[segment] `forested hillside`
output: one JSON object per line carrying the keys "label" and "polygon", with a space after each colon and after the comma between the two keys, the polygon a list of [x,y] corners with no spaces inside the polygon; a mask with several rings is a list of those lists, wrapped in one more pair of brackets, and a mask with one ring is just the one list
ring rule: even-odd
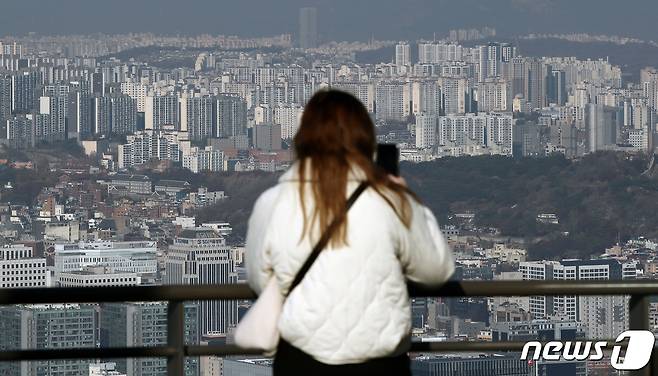
{"label": "forested hillside", "polygon": [[[601,253],[619,237],[623,239],[633,236],[658,236],[658,179],[640,175],[646,168],[646,160],[613,153],[596,153],[576,162],[569,161],[559,156],[539,159],[512,159],[501,157],[452,158],[403,167],[410,185],[444,222],[449,214],[459,212],[474,212],[476,225],[499,228],[503,235],[529,238],[530,244],[530,257],[539,259],[571,256],[586,257],[593,253]],[[536,216],[541,213],[554,213],[559,217],[560,225],[548,225],[537,223]]]}
{"label": "forested hillside", "polygon": [[[468,157],[439,159],[433,162],[415,164],[405,163],[400,167],[410,186],[435,213],[442,223],[446,223],[451,214],[462,212],[474,212],[477,226],[498,228],[504,236],[525,237],[530,241],[530,258],[586,257],[599,253],[614,243],[619,236],[622,240],[634,236],[658,236],[658,179],[641,175],[646,167],[646,160],[615,153],[597,153],[573,162],[559,156],[535,159],[512,159],[504,157]],[[251,206],[260,192],[275,183],[275,176],[267,173],[246,173],[216,178],[215,187],[225,189],[232,199],[199,213],[201,220],[220,219],[231,221],[237,235],[243,235]],[[541,213],[556,213],[560,221],[559,225],[538,224],[535,217]]]}

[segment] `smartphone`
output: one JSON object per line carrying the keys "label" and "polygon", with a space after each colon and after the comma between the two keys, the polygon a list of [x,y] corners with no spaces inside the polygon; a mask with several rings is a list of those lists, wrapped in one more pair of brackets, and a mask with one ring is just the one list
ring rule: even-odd
{"label": "smartphone", "polygon": [[398,146],[395,144],[381,143],[377,145],[376,164],[381,167],[390,174],[398,177],[400,173],[399,168],[399,158],[400,154]]}

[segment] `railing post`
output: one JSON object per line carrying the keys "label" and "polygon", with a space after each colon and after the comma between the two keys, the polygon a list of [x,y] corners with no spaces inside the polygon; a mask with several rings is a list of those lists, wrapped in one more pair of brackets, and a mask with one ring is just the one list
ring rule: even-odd
{"label": "railing post", "polygon": [[168,305],[167,318],[167,340],[168,346],[176,350],[174,354],[169,356],[167,360],[167,376],[184,376],[185,354],[184,355],[185,338],[185,326],[184,305],[182,301],[170,301]]}
{"label": "railing post", "polygon": [[[631,295],[629,303],[629,329],[634,330],[650,330],[649,319],[649,306],[650,304],[649,297],[645,295]],[[654,348],[651,359],[647,365],[642,369],[631,373],[636,376],[654,376],[658,375],[658,362],[656,349]]]}

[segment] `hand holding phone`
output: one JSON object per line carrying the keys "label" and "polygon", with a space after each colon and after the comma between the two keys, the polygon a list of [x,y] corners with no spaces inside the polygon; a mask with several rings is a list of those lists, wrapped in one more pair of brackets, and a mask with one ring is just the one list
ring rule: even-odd
{"label": "hand holding phone", "polygon": [[396,144],[385,144],[381,143],[377,145],[376,164],[381,167],[387,172],[391,175],[396,176],[396,177],[400,175],[399,166],[399,150]]}

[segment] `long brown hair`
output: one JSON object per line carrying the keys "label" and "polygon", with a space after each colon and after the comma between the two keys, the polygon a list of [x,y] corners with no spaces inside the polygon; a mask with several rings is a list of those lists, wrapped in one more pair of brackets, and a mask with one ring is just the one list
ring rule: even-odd
{"label": "long brown hair", "polygon": [[[344,214],[346,204],[348,172],[355,167],[359,169],[370,185],[392,208],[405,226],[409,226],[411,221],[408,194],[415,198],[407,188],[393,182],[384,171],[373,162],[376,146],[375,127],[366,109],[358,99],[348,93],[332,89],[318,91],[305,106],[299,129],[294,138],[294,147],[296,158],[299,163],[300,195],[302,208],[304,215],[304,226],[302,237],[319,221],[319,227],[323,232],[333,219]],[[330,245],[334,247],[347,244],[346,233],[347,219],[343,218],[342,222],[330,240]],[[310,220],[306,216],[305,192],[307,183],[311,184],[315,208]]]}

